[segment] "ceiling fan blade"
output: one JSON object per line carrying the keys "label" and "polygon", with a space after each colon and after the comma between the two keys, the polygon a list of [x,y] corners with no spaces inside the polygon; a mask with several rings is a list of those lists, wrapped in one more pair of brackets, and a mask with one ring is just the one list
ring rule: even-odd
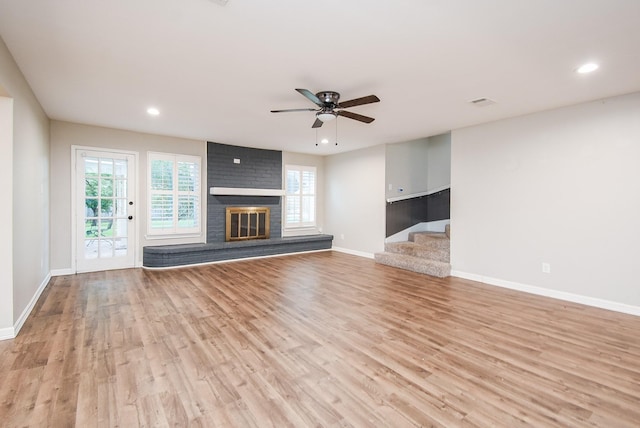
{"label": "ceiling fan blade", "polygon": [[271,110],[272,113],[292,112],[307,111],[317,111],[317,109],[309,108],[303,108],[299,109],[287,109],[275,110]]}
{"label": "ceiling fan blade", "polygon": [[335,113],[340,116],[346,117],[355,120],[360,121],[366,123],[370,123],[374,121],[375,119],[370,117],[351,112],[347,111],[339,111]]}
{"label": "ceiling fan blade", "polygon": [[323,104],[317,96],[308,90],[306,89],[294,89],[297,91],[315,104],[321,107],[323,106]]}
{"label": "ceiling fan blade", "polygon": [[313,123],[312,128],[318,128],[322,126],[323,124],[323,123],[320,119],[316,118],[315,122]]}
{"label": "ceiling fan blade", "polygon": [[381,100],[377,96],[373,95],[363,97],[359,98],[342,102],[339,103],[338,107],[343,108],[347,108],[361,105],[379,102]]}

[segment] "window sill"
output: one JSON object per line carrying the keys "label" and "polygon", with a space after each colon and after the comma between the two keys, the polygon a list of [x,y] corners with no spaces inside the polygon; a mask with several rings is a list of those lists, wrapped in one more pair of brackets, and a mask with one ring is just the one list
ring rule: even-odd
{"label": "window sill", "polygon": [[295,227],[285,228],[282,233],[282,237],[304,236],[309,235],[316,235],[321,233],[321,229],[316,226],[311,226],[309,227]]}
{"label": "window sill", "polygon": [[204,236],[200,233],[184,233],[180,234],[146,234],[145,237],[146,240],[157,240],[178,239],[197,238],[201,238]]}

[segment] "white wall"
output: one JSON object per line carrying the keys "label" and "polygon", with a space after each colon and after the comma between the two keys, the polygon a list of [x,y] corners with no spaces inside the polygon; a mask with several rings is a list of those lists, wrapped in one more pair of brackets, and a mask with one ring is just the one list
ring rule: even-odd
{"label": "white wall", "polygon": [[[13,233],[12,229],[13,221],[13,212],[10,208],[6,210],[0,210],[0,232],[4,238],[0,242],[0,338],[14,336],[13,327],[14,323],[13,314]],[[3,155],[0,159],[0,181],[5,187],[3,193],[8,200],[12,200],[13,190],[13,169],[12,165],[13,155],[13,99],[8,97],[0,96],[0,151]],[[4,92],[0,86],[0,93]]]}
{"label": "white wall", "polygon": [[390,198],[426,192],[442,188],[450,185],[451,173],[451,137],[450,133],[405,142],[386,145],[386,183],[385,192],[386,198]]}
{"label": "white wall", "polygon": [[451,134],[447,133],[440,135],[429,137],[428,155],[427,162],[427,183],[429,191],[442,188],[451,184]]}
{"label": "white wall", "polygon": [[387,198],[409,195],[428,191],[428,180],[429,138],[424,138],[411,141],[386,145],[386,183],[385,194]]}
{"label": "white wall", "polygon": [[[285,182],[286,178],[284,169],[285,165],[312,166],[316,168],[316,218],[317,232],[322,233],[324,228],[324,182],[325,178],[324,171],[324,157],[315,155],[304,154],[289,152],[282,152],[282,164],[283,168],[282,175],[282,189],[285,189]],[[283,202],[283,216],[285,215]],[[284,217],[281,222],[284,226]],[[283,230],[283,236],[287,236],[284,232]]]}
{"label": "white wall", "polygon": [[12,296],[6,295],[7,288],[6,283],[2,288],[4,292],[0,299],[11,302],[13,309],[9,317],[4,314],[0,315],[0,319],[4,320],[0,328],[7,328],[6,320],[10,318],[15,333],[20,328],[33,304],[48,281],[49,261],[49,121],[46,115],[4,43],[0,39],[0,82],[3,94],[11,97],[13,101],[13,143],[10,151],[3,153],[3,163],[8,157],[11,167],[12,179],[2,184],[12,187],[10,192],[5,193],[7,209],[12,211],[10,223],[2,223],[2,237],[12,242],[12,278],[2,278],[12,282]]}
{"label": "white wall", "polygon": [[325,232],[334,236],[333,247],[369,256],[376,252],[382,251],[384,247],[385,227],[385,145],[368,148],[325,157]]}
{"label": "white wall", "polygon": [[[640,307],[640,265],[638,261],[640,236],[640,93],[628,95],[456,130],[452,134],[452,227],[451,260],[455,274],[492,283],[524,288],[571,300],[578,296],[588,302],[633,312]],[[551,273],[542,273],[542,262],[550,263]]]}
{"label": "white wall", "polygon": [[[157,245],[202,242],[206,241],[206,205],[208,188],[206,184],[206,142],[154,135],[58,121],[51,121],[51,158],[52,188],[51,221],[55,226],[51,232],[52,249],[51,268],[54,273],[65,273],[72,268],[72,254],[71,229],[72,225],[71,206],[71,149],[72,145],[138,152],[137,183],[139,191],[137,204],[139,221],[137,225],[138,245],[136,249],[136,264],[141,265],[142,247],[148,245]],[[147,177],[147,151],[202,156],[202,206],[201,215],[203,220],[202,233],[198,236],[179,239],[146,239]]]}

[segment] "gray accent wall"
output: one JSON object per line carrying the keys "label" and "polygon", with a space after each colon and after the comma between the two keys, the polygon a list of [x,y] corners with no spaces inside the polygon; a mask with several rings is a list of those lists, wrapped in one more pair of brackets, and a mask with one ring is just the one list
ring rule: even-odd
{"label": "gray accent wall", "polygon": [[[282,189],[282,151],[260,149],[207,142],[207,164],[208,188],[215,187],[278,189]],[[270,224],[271,238],[280,238],[282,229],[282,202],[280,197],[266,196],[226,196],[212,195],[207,191],[208,196],[207,205],[207,243],[214,243],[225,242],[225,219],[227,206],[265,206],[270,208]]]}

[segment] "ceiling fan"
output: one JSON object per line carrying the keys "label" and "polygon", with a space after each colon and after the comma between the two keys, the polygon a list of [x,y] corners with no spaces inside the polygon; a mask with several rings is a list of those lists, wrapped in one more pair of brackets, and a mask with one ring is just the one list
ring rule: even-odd
{"label": "ceiling fan", "polygon": [[340,96],[339,92],[329,91],[322,91],[315,94],[306,89],[294,89],[318,106],[316,109],[311,108],[276,110],[271,110],[272,113],[292,112],[301,111],[312,111],[316,112],[316,119],[311,128],[320,128],[324,122],[332,120],[340,116],[366,123],[372,123],[375,119],[370,117],[343,110],[350,107],[379,102],[380,100],[377,96],[371,95],[342,102],[339,102]]}

